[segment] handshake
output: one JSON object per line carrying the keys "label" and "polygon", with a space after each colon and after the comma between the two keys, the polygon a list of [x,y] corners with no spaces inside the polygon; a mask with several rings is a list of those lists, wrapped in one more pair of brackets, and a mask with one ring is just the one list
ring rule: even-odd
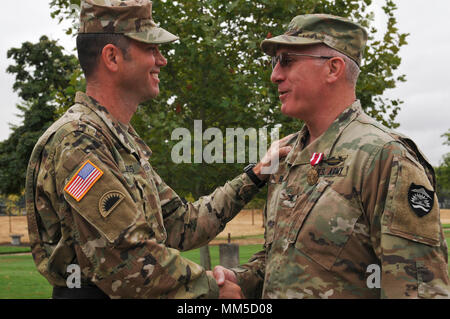
{"label": "handshake", "polygon": [[237,280],[236,276],[234,272],[222,266],[216,266],[213,271],[207,271],[207,274],[214,277],[219,287],[219,299],[243,299],[245,298],[240,288],[237,284]]}

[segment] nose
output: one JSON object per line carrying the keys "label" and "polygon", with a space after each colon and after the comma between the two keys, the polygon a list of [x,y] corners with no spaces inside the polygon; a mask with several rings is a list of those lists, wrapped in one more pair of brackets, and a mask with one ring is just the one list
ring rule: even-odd
{"label": "nose", "polygon": [[281,68],[280,63],[277,63],[272,71],[271,77],[271,81],[276,84],[278,84],[285,80],[285,76],[283,70],[283,68]]}
{"label": "nose", "polygon": [[167,60],[158,49],[155,53],[155,64],[160,67],[163,67],[167,65]]}

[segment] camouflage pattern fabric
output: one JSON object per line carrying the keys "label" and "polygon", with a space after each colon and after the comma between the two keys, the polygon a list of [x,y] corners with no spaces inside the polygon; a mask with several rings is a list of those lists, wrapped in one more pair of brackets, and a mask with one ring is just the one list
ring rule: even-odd
{"label": "camouflage pattern fabric", "polygon": [[356,62],[360,67],[368,36],[364,28],[349,20],[341,17],[325,14],[308,14],[294,17],[290,23],[285,34],[262,41],[261,46],[262,50],[268,55],[273,56],[276,54],[277,46],[282,45],[300,46],[305,45],[319,44],[322,43],[346,55]]}
{"label": "camouflage pattern fabric", "polygon": [[[151,151],[139,137],[131,126],[127,127],[114,120],[104,108],[86,94],[78,92],[76,96],[76,104],[68,110],[64,116],[52,125],[37,143],[31,157],[27,173],[26,190],[26,200],[29,232],[33,256],[39,272],[54,286],[65,287],[68,275],[66,271],[69,264],[80,264],[83,286],[95,285],[112,298],[218,298],[218,288],[214,278],[207,275],[202,267],[180,256],[179,250],[188,250],[204,245],[222,231],[226,223],[234,217],[258,190],[245,173],[215,190],[211,195],[203,197],[193,203],[186,203],[160,178],[149,163]],[[103,173],[80,200],[72,196],[67,187],[87,161]]]}
{"label": "camouflage pattern fabric", "polygon": [[[250,298],[348,298],[449,298],[449,288],[447,247],[440,219],[438,201],[434,193],[435,183],[433,170],[411,140],[386,128],[365,114],[358,100],[340,115],[323,135],[305,147],[308,131],[305,125],[292,144],[293,148],[277,173],[271,176],[265,213],[265,249],[254,255],[248,263],[233,269],[246,296]],[[411,200],[409,194],[412,185],[421,185],[421,196],[425,196],[425,188],[432,197],[421,203],[429,208],[422,214],[410,205],[420,198],[420,194]],[[324,159],[317,167],[318,179],[312,186],[307,180],[308,173],[312,168],[309,161],[314,152],[324,153]],[[367,281],[372,272],[367,272],[369,265],[377,265],[381,271],[381,289],[369,288]]]}
{"label": "camouflage pattern fabric", "polygon": [[180,39],[163,28],[158,27],[152,18],[152,2],[147,0],[83,0],[81,3],[80,24],[79,33],[119,33],[138,41],[146,43],[159,44],[171,42]]}

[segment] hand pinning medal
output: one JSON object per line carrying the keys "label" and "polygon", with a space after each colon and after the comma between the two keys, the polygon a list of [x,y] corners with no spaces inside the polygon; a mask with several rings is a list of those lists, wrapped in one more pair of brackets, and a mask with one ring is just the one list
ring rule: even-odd
{"label": "hand pinning medal", "polygon": [[324,158],[324,153],[313,153],[313,154],[310,160],[311,167],[307,174],[307,181],[310,186],[314,185],[318,182],[319,175],[317,171],[316,166],[321,163],[321,162]]}

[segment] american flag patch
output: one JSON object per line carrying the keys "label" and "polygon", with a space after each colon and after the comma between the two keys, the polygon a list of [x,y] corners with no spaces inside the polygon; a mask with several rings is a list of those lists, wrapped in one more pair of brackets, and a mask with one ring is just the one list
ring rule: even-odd
{"label": "american flag patch", "polygon": [[83,198],[90,189],[103,174],[103,172],[91,162],[92,161],[87,160],[69,182],[65,187],[64,190],[76,200],[79,201]]}

